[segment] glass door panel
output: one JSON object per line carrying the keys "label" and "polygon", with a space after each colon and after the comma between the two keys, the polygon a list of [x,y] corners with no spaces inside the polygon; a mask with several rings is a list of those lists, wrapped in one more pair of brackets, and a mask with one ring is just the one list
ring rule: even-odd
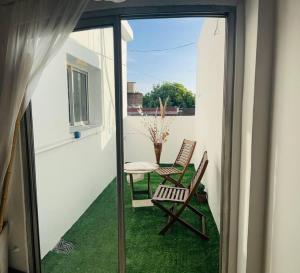
{"label": "glass door panel", "polygon": [[105,27],[75,32],[72,32],[62,48],[45,69],[32,100],[32,104],[35,150],[36,176],[42,273],[81,272],[101,272],[105,273],[118,271],[118,228],[117,205],[116,176],[116,143],[115,98],[114,41],[113,27]]}

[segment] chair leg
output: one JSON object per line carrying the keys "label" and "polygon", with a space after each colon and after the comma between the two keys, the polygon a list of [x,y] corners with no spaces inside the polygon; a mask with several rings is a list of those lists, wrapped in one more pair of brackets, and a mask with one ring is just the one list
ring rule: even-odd
{"label": "chair leg", "polygon": [[150,173],[147,174],[148,189],[148,198],[151,198],[152,196],[152,192],[150,184]]}
{"label": "chair leg", "polygon": [[199,216],[204,217],[205,217],[205,215],[193,207],[191,205],[187,204],[187,207],[191,210],[196,214]]}
{"label": "chair leg", "polygon": [[166,233],[170,228],[176,221],[177,219],[178,221],[178,216],[171,211],[166,208],[160,204],[158,203],[156,203],[156,205],[166,212],[169,216],[169,218],[167,224],[163,227],[159,233],[161,235],[165,235]]}
{"label": "chair leg", "polygon": [[[178,203],[175,203],[170,207],[169,211],[173,213],[173,215],[176,210],[177,204]],[[170,221],[171,217],[167,212],[165,215],[166,216],[168,216],[168,223]]]}
{"label": "chair leg", "polygon": [[201,222],[202,234],[206,236],[207,236],[206,233],[206,216],[202,213],[193,207],[191,205],[187,204],[187,207],[191,210],[201,218]]}
{"label": "chair leg", "polygon": [[165,176],[166,181],[167,180],[176,186],[179,187],[185,188],[181,183],[181,182],[174,179],[170,176]]}
{"label": "chair leg", "polygon": [[131,194],[131,199],[134,200],[134,192],[133,179],[133,175],[131,174],[129,174],[130,180]]}
{"label": "chair leg", "polygon": [[[165,234],[170,228],[177,220],[187,227],[190,228],[191,228],[195,231],[197,230],[193,228],[193,227],[184,221],[179,218],[179,217],[183,210],[182,208],[175,214],[174,215],[173,211],[169,210],[162,205],[158,202],[156,202],[156,205],[169,214],[169,218],[167,224],[163,227],[159,233],[161,235],[165,235]],[[172,206],[171,210],[173,208]]]}
{"label": "chair leg", "polygon": [[174,179],[169,175],[166,175],[162,176],[162,175],[160,176],[164,179],[161,183],[163,186],[167,181],[172,183],[173,184],[178,187],[182,187],[185,188],[181,183],[181,181],[182,177],[180,177],[178,181]]}
{"label": "chair leg", "polygon": [[162,210],[170,217],[167,224],[165,225],[159,233],[160,235],[164,235],[166,232],[170,227],[176,220],[175,216],[172,211],[168,209],[162,205],[158,202],[154,200],[151,201]]}
{"label": "chair leg", "polygon": [[205,228],[203,228],[203,222],[204,224],[203,220],[204,218],[200,219],[203,221],[201,223],[202,227],[202,231],[199,230],[195,228],[191,225],[180,218],[176,219],[183,225],[198,235],[200,235],[203,239],[208,240],[209,238],[206,234],[205,232]]}
{"label": "chair leg", "polygon": [[161,182],[161,184],[165,184],[167,180],[168,179],[163,178],[165,179]]}
{"label": "chair leg", "polygon": [[181,207],[177,213],[175,214],[170,210],[165,207],[158,202],[154,200],[152,200],[153,203],[168,214],[169,216],[169,220],[167,224],[163,227],[159,233],[160,235],[164,235],[176,221],[177,221],[198,235],[200,235],[203,239],[207,240],[210,238],[206,235],[205,224],[205,218],[203,214],[196,210],[192,207],[188,205],[190,209],[194,210],[198,213],[197,214],[201,216],[201,223],[202,231],[199,230],[195,228],[190,224],[185,221],[179,217],[183,211],[185,207]]}

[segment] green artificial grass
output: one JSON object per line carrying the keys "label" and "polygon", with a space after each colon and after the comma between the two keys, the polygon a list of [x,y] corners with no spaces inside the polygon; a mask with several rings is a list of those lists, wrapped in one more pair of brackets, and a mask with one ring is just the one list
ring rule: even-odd
{"label": "green artificial grass", "polygon": [[[210,241],[205,241],[178,223],[174,224],[170,231],[164,236],[158,235],[159,231],[165,223],[166,217],[157,207],[131,208],[130,186],[126,182],[125,189],[125,210],[126,232],[126,269],[128,273],[217,273],[219,258],[219,234],[208,205],[199,203],[193,199],[193,205],[201,210],[207,217],[207,228]],[[57,254],[51,251],[42,259],[42,273],[108,273],[117,272],[117,222],[116,199],[116,184],[113,180],[80,218],[62,238],[75,244],[75,249],[69,254]],[[189,222],[199,226],[198,219],[187,210],[182,217]],[[182,183],[187,184],[195,172],[194,167],[190,166]],[[158,175],[151,174],[151,184],[153,192],[161,180]],[[146,188],[146,175],[144,180],[134,184],[135,188]]]}

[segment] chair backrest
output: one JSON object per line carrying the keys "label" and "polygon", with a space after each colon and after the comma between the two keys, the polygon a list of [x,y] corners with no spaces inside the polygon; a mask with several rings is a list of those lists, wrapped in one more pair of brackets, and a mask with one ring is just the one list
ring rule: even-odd
{"label": "chair backrest", "polygon": [[191,159],[195,148],[196,142],[197,141],[193,141],[184,139],[182,145],[175,162],[176,165],[179,165],[185,168],[189,165]]}
{"label": "chair backrest", "polygon": [[203,176],[207,167],[208,163],[207,151],[205,151],[202,158],[198,168],[190,184],[189,188],[190,192],[190,196],[192,196],[196,191],[199,186]]}

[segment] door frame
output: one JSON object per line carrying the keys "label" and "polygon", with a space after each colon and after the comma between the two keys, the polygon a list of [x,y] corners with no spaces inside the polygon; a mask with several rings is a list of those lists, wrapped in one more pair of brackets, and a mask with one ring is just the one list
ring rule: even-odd
{"label": "door frame", "polygon": [[[74,31],[84,30],[102,27],[113,27],[114,46],[115,100],[116,141],[117,161],[117,198],[118,220],[118,268],[120,273],[125,273],[126,262],[125,247],[124,183],[123,168],[124,158],[123,135],[122,68],[121,23],[122,19],[146,19],[192,17],[218,17],[226,19],[226,38],[223,113],[222,146],[222,171],[221,216],[220,239],[221,243],[220,252],[220,272],[226,273],[233,268],[230,261],[230,255],[237,255],[236,245],[231,241],[237,239],[233,237],[231,230],[237,224],[234,218],[237,214],[238,208],[237,204],[232,204],[231,200],[237,200],[236,196],[232,198],[231,193],[237,193],[237,189],[232,189],[232,181],[237,179],[232,172],[233,167],[236,171],[240,166],[233,166],[231,162],[239,162],[236,157],[239,153],[235,151],[233,160],[233,138],[238,132],[239,125],[234,123],[240,119],[233,115],[240,115],[233,110],[241,107],[233,104],[242,102],[234,98],[242,95],[236,92],[243,92],[235,87],[235,74],[236,38],[237,34],[236,25],[236,7],[221,5],[173,5],[175,6],[145,7],[127,7],[86,12],[82,15]],[[36,189],[33,134],[32,125],[31,104],[26,111],[21,123],[23,161],[25,194],[25,200],[28,250],[29,268],[30,272],[41,273],[37,202]]]}

